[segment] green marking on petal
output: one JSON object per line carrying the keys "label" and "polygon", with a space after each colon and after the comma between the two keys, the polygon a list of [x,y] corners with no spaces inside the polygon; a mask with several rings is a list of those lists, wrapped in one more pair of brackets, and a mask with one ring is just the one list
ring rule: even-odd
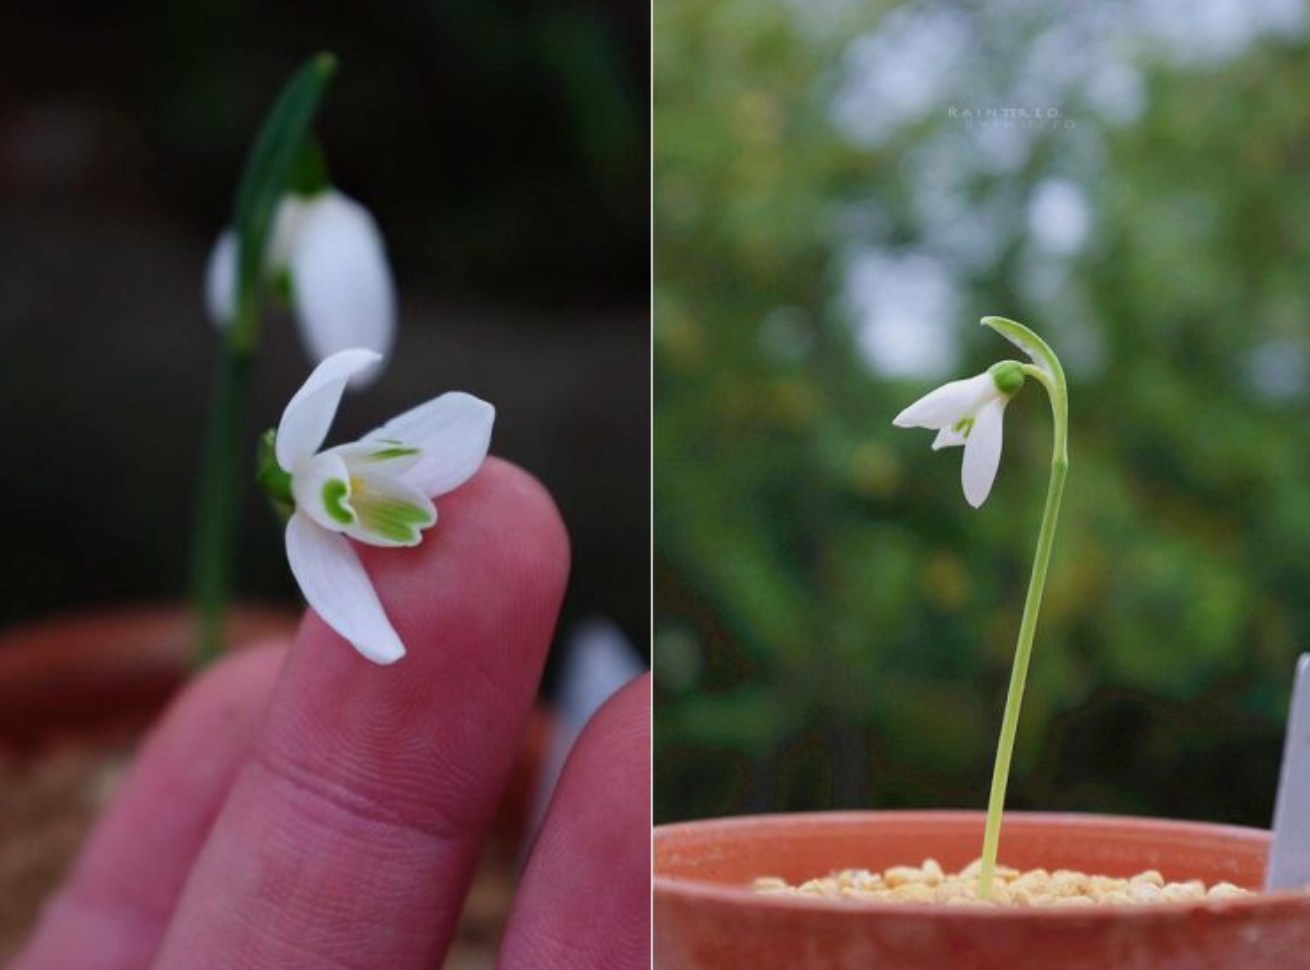
{"label": "green marking on petal", "polygon": [[385,539],[399,543],[412,543],[418,541],[421,528],[431,525],[435,520],[430,510],[403,500],[389,497],[372,497],[363,492],[356,503],[362,527]]}
{"label": "green marking on petal", "polygon": [[348,493],[348,484],[340,479],[330,478],[325,481],[322,490],[323,505],[329,517],[344,525],[354,524],[355,514],[343,503]]}
{"label": "green marking on petal", "polygon": [[966,416],[958,421],[954,426],[954,430],[967,439],[973,427],[976,419],[972,416]]}
{"label": "green marking on petal", "polygon": [[421,449],[402,445],[398,443],[368,454],[364,457],[364,461],[382,461],[419,454]]}

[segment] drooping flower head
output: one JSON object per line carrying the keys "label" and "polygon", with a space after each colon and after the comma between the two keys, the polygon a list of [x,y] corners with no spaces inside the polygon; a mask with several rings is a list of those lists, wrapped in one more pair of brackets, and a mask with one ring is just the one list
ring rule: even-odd
{"label": "drooping flower head", "polygon": [[[368,209],[333,188],[326,188],[311,195],[288,192],[278,205],[267,250],[265,272],[269,281],[285,283],[306,350],[317,362],[348,348],[366,348],[388,357],[394,340],[396,305],[395,288],[381,232]],[[221,234],[212,251],[206,274],[205,293],[208,314],[218,327],[229,326],[234,313],[239,244],[231,228]],[[355,386],[371,380],[380,368],[370,366],[355,376]]]}
{"label": "drooping flower head", "polygon": [[380,361],[377,352],[356,348],[332,354],[318,366],[288,404],[271,443],[275,465],[260,472],[268,490],[293,509],[286,529],[286,548],[291,569],[308,602],[326,622],[371,661],[390,665],[406,652],[349,540],[382,547],[414,547],[437,521],[437,510],[432,500],[460,486],[477,472],[488,452],[495,411],[490,404],[463,392],[446,393],[399,416],[357,441],[320,450],[350,378]]}
{"label": "drooping flower head", "polygon": [[996,477],[1002,446],[1002,425],[1006,406],[1030,376],[1045,389],[1051,406],[1053,432],[1051,470],[1032,573],[1023,610],[992,777],[977,888],[979,898],[990,898],[999,848],[1002,813],[1022,699],[1068,466],[1069,394],[1063,367],[1051,347],[1031,329],[1009,318],[988,315],[980,322],[1010,341],[1030,358],[1031,364],[1005,360],[973,378],[952,382],[936,389],[898,414],[893,423],[902,427],[925,427],[938,431],[933,448],[963,445],[962,480],[966,498],[976,509],[986,498]]}
{"label": "drooping flower head", "polygon": [[934,450],[963,445],[964,451],[961,474],[964,495],[972,507],[980,507],[988,496],[998,470],[1002,449],[1004,411],[1011,398],[1022,388],[1024,381],[1022,365],[1014,361],[1002,361],[975,377],[951,382],[934,390],[899,413],[892,423],[903,428],[920,427],[938,431],[932,446]]}

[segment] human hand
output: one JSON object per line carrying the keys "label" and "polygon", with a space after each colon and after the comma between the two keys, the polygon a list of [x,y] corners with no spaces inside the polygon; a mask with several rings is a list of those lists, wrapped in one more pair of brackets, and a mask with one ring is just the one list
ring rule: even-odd
{"label": "human hand", "polygon": [[[157,726],[14,970],[324,970],[434,970],[442,965],[481,846],[511,772],[554,626],[568,570],[568,540],[550,497],[526,473],[492,458],[472,481],[442,502],[442,522],[422,546],[399,552],[360,548],[361,557],[410,653],[397,667],[373,667],[310,612],[289,651],[272,644],[235,653],[191,684]],[[649,697],[646,677],[618,693],[589,724],[570,757],[520,883],[497,966],[501,970],[636,970],[649,966]]]}

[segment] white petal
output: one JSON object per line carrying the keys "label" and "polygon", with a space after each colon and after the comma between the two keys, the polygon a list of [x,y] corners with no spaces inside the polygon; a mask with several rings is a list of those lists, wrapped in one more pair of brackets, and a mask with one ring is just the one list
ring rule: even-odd
{"label": "white petal", "polygon": [[380,474],[397,478],[413,467],[421,459],[421,451],[417,448],[393,441],[389,442],[364,439],[359,441],[336,446],[323,453],[339,455],[353,474],[366,475]]}
{"label": "white petal", "polygon": [[[380,231],[374,219],[363,207],[339,193],[330,192],[312,201],[289,252],[288,264],[293,281],[295,310],[303,340],[310,354],[319,360],[348,347],[365,347],[387,357],[394,339],[396,298],[395,288]],[[365,383],[379,372],[377,368],[356,378],[355,385]]]}
{"label": "white petal", "polygon": [[[215,326],[226,327],[235,315],[235,295],[238,267],[238,243],[234,229],[228,228],[221,233],[211,252],[205,275],[205,299],[207,312]],[[276,269],[285,267],[293,244],[298,235],[306,213],[306,205],[294,196],[287,196],[280,203],[274,219],[269,240],[266,261],[269,267]]]}
{"label": "white petal", "polygon": [[391,664],[405,655],[405,648],[387,617],[367,574],[347,539],[341,535],[322,529],[306,516],[296,513],[289,521],[286,533],[286,550],[291,569],[308,603],[331,628],[348,641],[367,659],[381,665]]}
{"label": "white petal", "polygon": [[973,508],[979,508],[987,497],[997,474],[1002,448],[1003,416],[1007,399],[999,398],[985,405],[977,415],[966,442],[962,467],[962,484],[966,499]]}
{"label": "white petal", "polygon": [[464,392],[449,392],[396,417],[365,437],[365,441],[394,441],[419,448],[422,453],[420,460],[403,475],[404,480],[429,496],[438,496],[456,488],[474,475],[487,455],[496,409],[490,404]]}
{"label": "white petal", "polygon": [[942,427],[938,433],[932,445],[932,450],[936,451],[945,448],[964,445],[967,439],[964,433],[953,426]]}
{"label": "white petal", "polygon": [[235,313],[235,296],[238,246],[235,234],[232,229],[226,229],[219,236],[211,252],[205,273],[205,300],[207,312],[212,322],[221,329],[229,326]]}
{"label": "white petal", "polygon": [[288,404],[279,423],[276,441],[276,457],[283,470],[293,471],[297,461],[315,454],[325,438],[346,385],[350,378],[364,369],[376,364],[380,357],[374,351],[356,348],[337,353],[321,362]]}
{"label": "white petal", "polygon": [[345,532],[358,522],[358,513],[353,503],[352,479],[347,465],[340,456],[332,452],[326,452],[297,462],[292,473],[292,491],[297,509],[311,517],[317,524],[331,531]]}
{"label": "white petal", "polygon": [[991,375],[985,372],[974,377],[951,382],[936,389],[909,406],[897,415],[893,423],[900,428],[921,427],[935,430],[954,424],[963,417],[974,414],[988,400],[999,396],[999,392]]}
{"label": "white petal", "polygon": [[266,250],[266,269],[274,271],[289,268],[291,255],[319,198],[306,199],[290,193],[281,198],[272,223]]}
{"label": "white petal", "polygon": [[437,522],[437,510],[425,493],[401,480],[386,475],[356,475],[351,500],[352,507],[357,516],[357,522],[346,529],[346,534],[357,540],[371,545],[387,547],[413,547],[422,540],[422,530],[430,527]]}

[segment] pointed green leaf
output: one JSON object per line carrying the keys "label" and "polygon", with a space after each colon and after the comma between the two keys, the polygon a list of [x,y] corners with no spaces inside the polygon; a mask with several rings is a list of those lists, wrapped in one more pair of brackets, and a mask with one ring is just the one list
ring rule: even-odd
{"label": "pointed green leaf", "polygon": [[248,352],[253,348],[257,323],[257,307],[262,284],[264,256],[279,201],[288,188],[294,167],[301,156],[326,86],[336,68],[336,59],[332,54],[320,53],[312,58],[287,82],[269,113],[246,161],[236,198],[235,224],[239,243],[237,317],[229,338],[238,349]]}

